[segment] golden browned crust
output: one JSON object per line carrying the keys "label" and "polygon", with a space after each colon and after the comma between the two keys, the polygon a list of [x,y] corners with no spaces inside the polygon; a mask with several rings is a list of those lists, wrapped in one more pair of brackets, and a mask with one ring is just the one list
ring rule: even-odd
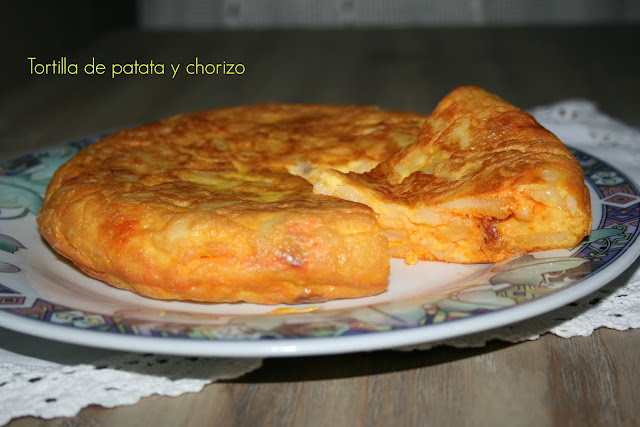
{"label": "golden browned crust", "polygon": [[181,115],[112,135],[85,149],[57,171],[48,188],[38,220],[40,232],[56,251],[72,260],[82,271],[113,286],[154,298],[217,302],[290,303],[313,302],[378,294],[386,288],[389,269],[388,243],[368,206],[314,194],[311,184],[291,172],[311,178],[326,168],[366,171],[414,140],[426,117],[417,114],[385,112],[373,107],[262,104]]}
{"label": "golden browned crust", "polygon": [[589,232],[591,224],[590,201],[581,166],[559,139],[542,127],[530,115],[477,87],[460,87],[443,99],[428,119],[415,143],[402,149],[368,173],[360,174],[326,170],[315,184],[315,192],[367,204],[377,212],[380,224],[387,230],[393,256],[405,258],[407,262],[414,263],[418,260],[435,260],[465,263],[494,262],[533,251],[573,247]]}

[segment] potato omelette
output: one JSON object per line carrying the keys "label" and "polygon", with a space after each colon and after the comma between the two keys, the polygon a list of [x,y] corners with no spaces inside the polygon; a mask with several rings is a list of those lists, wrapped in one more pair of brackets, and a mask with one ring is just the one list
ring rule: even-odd
{"label": "potato omelette", "polygon": [[376,107],[275,104],[257,104],[179,115],[114,134],[82,150],[54,174],[37,220],[41,234],[57,252],[72,260],[83,272],[108,284],[152,298],[210,302],[305,303],[378,294],[387,288],[389,269],[389,246],[372,210],[361,204],[314,194],[312,185],[304,178],[290,174],[287,169],[309,178],[327,168],[336,170],[365,172],[415,139],[426,117],[420,114],[383,111]]}
{"label": "potato omelette", "polygon": [[344,173],[334,170],[323,171],[315,185],[315,192],[365,204],[373,209],[390,242],[391,256],[404,258],[410,265],[422,260],[468,263],[496,262],[535,251],[574,247],[589,233],[592,221],[589,190],[584,183],[583,171],[577,160],[557,137],[537,123],[533,117],[496,96],[478,87],[459,87],[442,100],[427,120],[416,142],[401,149],[368,173]]}
{"label": "potato omelette", "polygon": [[475,87],[461,87],[445,97],[431,115],[383,110],[376,107],[349,105],[258,104],[183,114],[115,133],[82,150],[54,174],[37,219],[40,232],[54,250],[73,261],[83,272],[112,286],[152,298],[221,303],[298,304],[377,295],[387,288],[391,257],[402,257],[410,264],[422,259],[464,263],[493,262],[533,251],[573,246],[588,233],[591,222],[589,196],[579,164],[564,145],[530,116],[497,97]]}

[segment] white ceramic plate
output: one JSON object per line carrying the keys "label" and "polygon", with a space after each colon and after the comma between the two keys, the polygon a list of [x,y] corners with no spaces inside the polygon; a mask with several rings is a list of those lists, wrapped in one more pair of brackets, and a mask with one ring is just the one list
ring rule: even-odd
{"label": "white ceramic plate", "polygon": [[86,276],[51,250],[38,235],[34,214],[38,212],[44,191],[53,171],[77,151],[103,135],[96,135],[16,158],[0,165],[0,326],[25,333],[65,342],[119,350],[185,355],[249,357],[332,354],[389,348],[448,339],[514,323],[555,309],[587,295],[611,281],[640,255],[639,229],[640,195],[636,186],[620,171],[592,156],[573,150],[583,167],[592,196],[593,230],[590,237],[574,249],[532,254],[500,264],[464,265],[424,262],[409,267],[399,260],[392,260],[389,291],[374,297],[295,306],[310,311],[286,314],[271,313],[279,307],[247,304],[209,304],[157,301],[107,286]]}

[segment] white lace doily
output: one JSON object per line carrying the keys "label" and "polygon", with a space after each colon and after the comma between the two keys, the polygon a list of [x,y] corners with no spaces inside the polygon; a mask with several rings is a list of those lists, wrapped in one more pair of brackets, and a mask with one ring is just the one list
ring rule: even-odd
{"label": "white lace doily", "polygon": [[262,359],[229,359],[161,356],[150,354],[123,354],[96,361],[91,364],[82,364],[70,366],[27,357],[0,349],[0,408],[0,426],[17,417],[32,416],[46,419],[75,416],[81,409],[90,405],[99,405],[107,408],[138,403],[140,399],[151,395],[176,396],[186,393],[199,392],[206,385],[217,380],[236,378],[261,366]]}
{"label": "white lace doily", "polygon": [[[213,381],[238,377],[261,366],[261,359],[234,359],[196,358],[105,352],[109,357],[99,358],[100,350],[73,347],[71,361],[60,356],[54,361],[37,352],[21,352],[6,343],[18,334],[0,329],[0,346],[14,351],[0,349],[0,426],[17,417],[34,416],[47,419],[74,416],[83,408],[90,405],[99,405],[106,407],[134,404],[144,397],[154,395],[176,396],[188,392],[197,392]],[[450,345],[458,347],[480,347],[493,338],[513,342],[536,339],[544,333],[552,333],[561,337],[586,336],[601,327],[623,330],[640,327],[640,264],[638,261],[620,277],[597,292],[574,303],[533,319],[483,333],[405,349],[427,349],[437,345]],[[593,103],[581,100],[561,102],[552,106],[536,108],[532,112],[540,122],[567,143],[606,161],[627,173],[636,183],[640,181],[640,132],[601,114]],[[78,352],[93,352],[84,362]],[[25,343],[34,338],[20,335],[20,341]],[[35,345],[39,350],[47,346]]]}

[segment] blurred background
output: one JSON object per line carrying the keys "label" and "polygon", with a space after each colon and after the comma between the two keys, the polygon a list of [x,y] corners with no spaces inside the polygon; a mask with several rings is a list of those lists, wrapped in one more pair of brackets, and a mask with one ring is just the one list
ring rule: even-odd
{"label": "blurred background", "polygon": [[[634,0],[274,0],[150,0],[73,1],[29,0],[3,3],[0,28],[3,44],[0,114],[0,143],[8,144],[18,140],[42,144],[46,139],[59,140],[91,132],[134,124],[185,111],[256,102],[347,103],[376,104],[385,108],[430,112],[440,98],[458,85],[477,84],[525,109],[569,98],[592,99],[605,113],[640,127],[640,115],[635,107],[640,96],[640,1]],[[242,63],[247,72],[240,76],[163,76],[135,75],[112,78],[106,76],[30,75],[28,56],[48,64],[65,56],[69,62],[83,63],[94,58],[104,64],[142,62],[187,64],[197,57],[204,63]],[[29,124],[37,117],[37,127]]]}
{"label": "blurred background", "polygon": [[633,0],[449,0],[412,0],[406,1],[378,0],[153,0],[140,0],[136,3],[138,24],[143,28],[162,29],[224,28],[325,27],[377,27],[494,25],[575,24],[636,21],[640,16],[640,2]]}

